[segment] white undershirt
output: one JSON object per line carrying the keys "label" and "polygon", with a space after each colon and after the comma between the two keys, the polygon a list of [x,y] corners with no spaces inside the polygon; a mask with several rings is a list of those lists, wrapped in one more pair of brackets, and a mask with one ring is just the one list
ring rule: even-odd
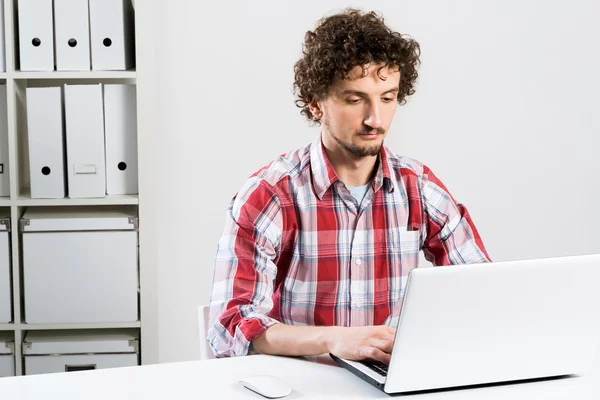
{"label": "white undershirt", "polygon": [[361,204],[363,199],[367,192],[370,185],[370,182],[366,184],[367,185],[357,187],[349,186],[348,187],[349,190],[352,195],[356,200],[359,205]]}

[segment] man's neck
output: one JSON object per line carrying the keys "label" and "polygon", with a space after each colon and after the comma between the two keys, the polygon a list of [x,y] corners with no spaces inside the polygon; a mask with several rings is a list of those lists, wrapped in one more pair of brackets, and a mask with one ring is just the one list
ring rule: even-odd
{"label": "man's neck", "polygon": [[324,145],[325,152],[332,166],[341,180],[348,186],[356,187],[366,185],[372,178],[376,170],[378,156],[359,157],[348,153],[346,150],[337,147],[329,149]]}

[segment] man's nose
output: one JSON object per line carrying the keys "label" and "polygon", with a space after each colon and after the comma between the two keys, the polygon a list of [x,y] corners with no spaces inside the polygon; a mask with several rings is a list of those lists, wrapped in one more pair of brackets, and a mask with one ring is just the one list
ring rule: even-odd
{"label": "man's nose", "polygon": [[364,119],[364,124],[374,129],[378,129],[382,127],[381,112],[380,108],[378,104],[374,104],[369,107],[367,113],[365,121]]}

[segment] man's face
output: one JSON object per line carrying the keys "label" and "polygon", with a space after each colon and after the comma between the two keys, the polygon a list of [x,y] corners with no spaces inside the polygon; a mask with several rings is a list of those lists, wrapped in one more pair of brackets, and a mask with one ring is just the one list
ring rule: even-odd
{"label": "man's face", "polygon": [[338,80],[332,85],[329,95],[325,100],[318,102],[314,115],[321,121],[323,133],[322,140],[327,148],[339,147],[349,156],[355,159],[377,155],[380,151],[385,137],[393,119],[397,105],[397,97],[400,80],[400,73],[397,68],[384,67],[379,74],[386,79],[381,79],[377,72],[381,65],[370,65],[366,76],[361,77],[362,71],[360,67],[356,67],[348,74],[349,80]]}

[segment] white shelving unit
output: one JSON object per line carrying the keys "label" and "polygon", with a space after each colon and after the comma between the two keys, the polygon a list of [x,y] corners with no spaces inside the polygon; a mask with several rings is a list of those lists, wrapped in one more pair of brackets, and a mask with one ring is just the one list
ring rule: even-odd
{"label": "white shelving unit", "polygon": [[88,329],[103,329],[126,328],[140,328],[142,323],[138,322],[126,323],[108,323],[86,324],[25,324],[27,323],[17,324],[13,323],[7,324],[0,324],[0,331],[9,331],[19,329],[26,331],[31,330],[65,330]]}
{"label": "white shelving unit", "polygon": [[91,79],[95,80],[100,79],[136,79],[136,72],[135,68],[127,71],[87,71],[69,72],[61,71],[39,72],[22,72],[24,71],[7,72],[5,77],[16,79]]}
{"label": "white shelving unit", "polygon": [[[17,0],[4,0],[4,24],[6,72],[0,72],[0,83],[6,84],[7,92],[8,130],[10,197],[0,197],[0,211],[10,211],[11,223],[12,297],[13,323],[0,324],[0,331],[13,331],[15,340],[15,363],[16,375],[23,375],[22,341],[27,331],[42,330],[69,330],[92,329],[135,328],[142,330],[141,319],[144,313],[142,289],[144,280],[143,265],[140,260],[140,321],[129,323],[72,324],[26,324],[23,317],[21,249],[21,235],[18,228],[18,222],[27,207],[48,206],[74,206],[139,205],[139,195],[109,196],[97,199],[31,199],[28,186],[29,168],[25,100],[25,91],[26,87],[57,86],[67,83],[124,83],[137,84],[137,70],[133,69],[125,71],[25,72],[18,70]],[[149,345],[147,349],[153,353],[147,358],[144,342],[140,341],[142,364],[147,359],[156,360],[156,345],[151,349]],[[143,221],[140,216],[139,235],[142,236]],[[138,142],[144,142],[139,139],[142,126],[138,126]],[[136,28],[136,42],[140,31]],[[155,339],[151,337],[151,342],[156,343]]]}

